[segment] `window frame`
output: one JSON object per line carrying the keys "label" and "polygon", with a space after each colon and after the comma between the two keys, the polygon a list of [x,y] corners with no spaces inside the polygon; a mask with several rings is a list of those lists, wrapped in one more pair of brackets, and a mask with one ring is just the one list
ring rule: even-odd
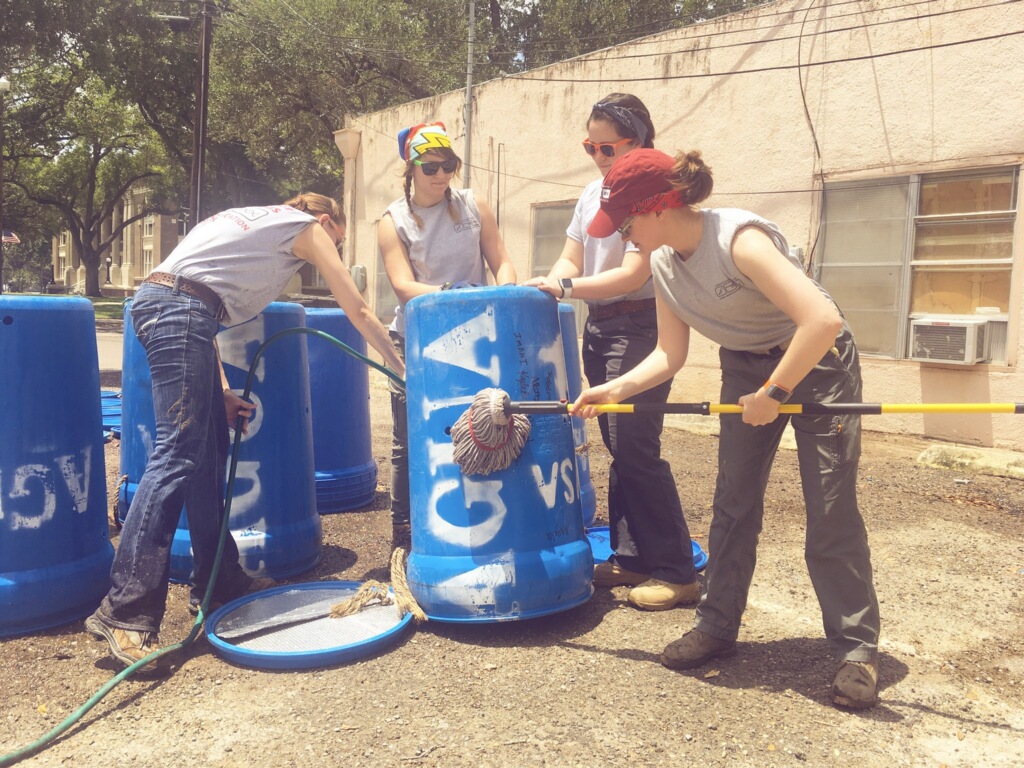
{"label": "window frame", "polygon": [[[982,365],[1015,366],[1017,329],[1022,321],[1022,308],[1015,306],[1014,297],[1018,296],[1024,268],[1021,251],[1023,219],[1021,209],[1021,201],[1024,194],[1024,158],[1004,158],[1002,162],[990,165],[973,165],[950,169],[895,173],[887,176],[862,175],[825,178],[819,213],[821,231],[827,241],[828,194],[830,186],[837,191],[858,183],[907,183],[907,189],[904,233],[899,268],[901,286],[895,297],[897,326],[895,344],[897,355],[862,351],[862,355],[875,360],[912,361],[910,346],[912,322],[924,318],[941,316],[953,322],[976,317],[980,314],[941,314],[911,310],[915,270],[963,267],[971,271],[1001,271],[1008,266],[1010,300],[1007,311],[985,316],[992,323],[1004,323],[1005,350],[1002,355],[994,355]],[[932,222],[983,221],[998,221],[1011,220],[1011,252],[1009,258],[991,259],[915,259],[919,224]],[[922,185],[935,179],[978,176],[1008,172],[1011,178],[1011,209],[978,211],[943,214],[919,214]],[[814,277],[820,284],[823,268],[836,265],[825,261],[823,240],[822,257],[815,260]]]}

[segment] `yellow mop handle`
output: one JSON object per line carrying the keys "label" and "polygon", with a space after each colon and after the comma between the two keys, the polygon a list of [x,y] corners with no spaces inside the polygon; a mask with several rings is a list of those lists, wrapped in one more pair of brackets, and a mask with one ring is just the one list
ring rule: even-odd
{"label": "yellow mop handle", "polygon": [[[828,414],[849,414],[872,415],[906,413],[993,413],[1024,414],[1024,403],[947,403],[925,404],[901,403],[814,403],[794,404],[781,404],[779,411],[785,414],[821,415]],[[702,403],[678,403],[592,404],[597,413],[648,413],[707,415],[727,413],[742,414],[742,406],[735,404]],[[557,401],[521,401],[509,403],[505,413],[548,414],[568,414],[568,403]]]}

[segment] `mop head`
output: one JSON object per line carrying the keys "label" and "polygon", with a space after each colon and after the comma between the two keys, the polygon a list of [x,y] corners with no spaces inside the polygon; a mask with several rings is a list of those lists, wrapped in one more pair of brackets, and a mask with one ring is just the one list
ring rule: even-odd
{"label": "mop head", "polygon": [[454,460],[466,475],[485,475],[507,468],[518,458],[530,433],[530,422],[527,416],[520,414],[506,414],[509,396],[501,389],[491,388],[483,390],[476,395],[468,411],[461,416],[452,427],[450,432],[454,449]]}

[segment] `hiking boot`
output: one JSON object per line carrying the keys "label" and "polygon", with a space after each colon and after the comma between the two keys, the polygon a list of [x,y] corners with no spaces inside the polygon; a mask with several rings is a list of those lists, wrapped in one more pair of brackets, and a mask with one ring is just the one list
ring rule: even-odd
{"label": "hiking boot", "polygon": [[676,584],[657,579],[651,578],[629,591],[628,601],[635,606],[644,610],[657,611],[670,609],[678,605],[693,605],[699,602],[701,593],[700,584],[695,581],[689,584]]}
{"label": "hiking boot", "polygon": [[[85,619],[85,627],[96,639],[105,639],[108,643],[111,655],[127,668],[160,648],[157,633],[122,629],[108,625],[98,610]],[[162,656],[139,668],[138,673],[153,673],[162,672]]]}
{"label": "hiking boot", "polygon": [[392,551],[400,548],[409,552],[411,549],[411,524],[393,524],[391,546]]}
{"label": "hiking boot", "polygon": [[645,582],[650,578],[649,574],[630,571],[611,561],[606,561],[595,565],[593,576],[593,583],[594,587],[636,586]]}
{"label": "hiking boot", "polygon": [[873,707],[877,702],[877,687],[878,671],[876,662],[845,661],[840,666],[835,677],[832,688],[832,700],[835,705],[853,709],[863,709]]}
{"label": "hiking boot", "polygon": [[[225,604],[246,595],[265,590],[277,586],[277,582],[271,578],[262,577],[249,579],[245,587],[225,599],[215,594],[211,599],[207,614],[208,615]],[[190,594],[188,609],[193,616],[197,616],[202,602],[203,595]]]}
{"label": "hiking boot", "polygon": [[692,669],[700,666],[714,658],[735,656],[736,646],[735,641],[728,641],[719,639],[697,630],[691,630],[675,641],[666,646],[661,655],[661,663],[667,667],[674,669]]}

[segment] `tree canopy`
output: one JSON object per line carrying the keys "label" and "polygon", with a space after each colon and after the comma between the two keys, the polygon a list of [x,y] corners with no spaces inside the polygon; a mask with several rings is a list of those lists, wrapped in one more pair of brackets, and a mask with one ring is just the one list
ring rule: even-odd
{"label": "tree canopy", "polygon": [[[110,238],[101,234],[102,217],[114,209],[127,184],[145,183],[153,209],[184,211],[188,207],[200,46],[199,21],[205,9],[213,20],[204,214],[227,206],[274,201],[307,189],[337,196],[341,188],[341,161],[331,139],[346,114],[366,112],[464,87],[467,69],[468,0],[75,0],[7,0],[0,22],[0,71],[13,81],[3,119],[7,128],[2,150],[11,202],[2,213],[8,229],[40,217],[39,206],[58,212],[92,274]],[[474,0],[473,67],[476,82],[536,67],[755,4],[747,0],[645,0]]]}

